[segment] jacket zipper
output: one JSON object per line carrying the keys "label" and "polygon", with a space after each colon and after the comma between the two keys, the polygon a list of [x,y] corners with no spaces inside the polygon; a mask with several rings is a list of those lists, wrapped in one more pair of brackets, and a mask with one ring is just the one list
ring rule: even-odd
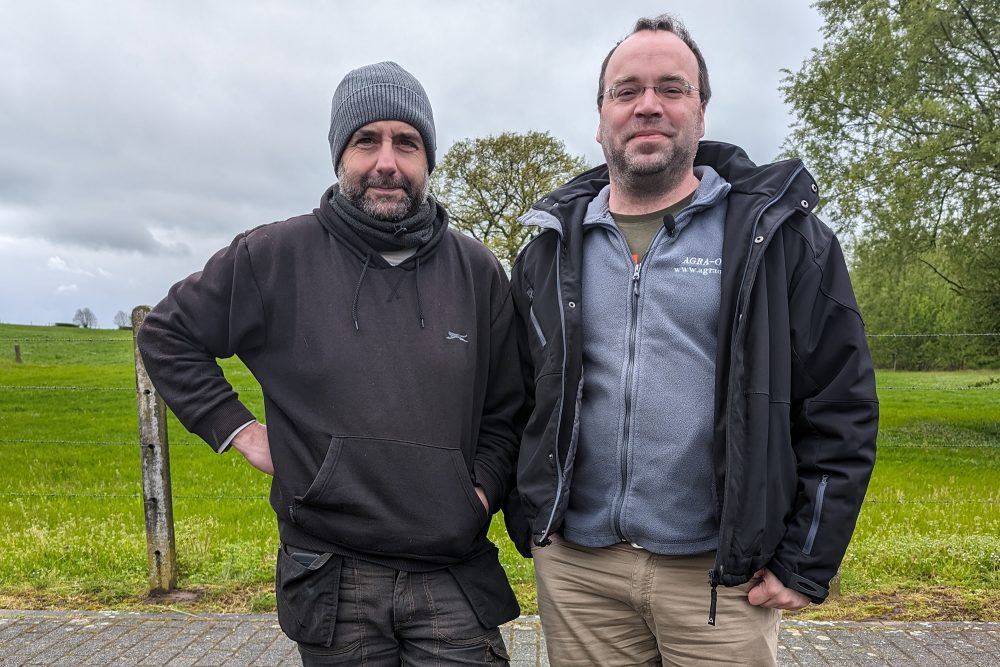
{"label": "jacket zipper", "polygon": [[629,342],[625,389],[624,394],[624,423],[620,465],[621,469],[621,491],[615,503],[614,522],[616,531],[620,539],[626,539],[621,523],[621,518],[626,490],[627,478],[627,459],[631,433],[632,401],[635,361],[635,351],[637,336],[638,303],[639,299],[639,285],[642,262],[635,262],[631,280],[631,308],[629,328]]}
{"label": "jacket zipper", "polygon": [[545,528],[539,540],[539,547],[548,544],[548,537],[551,531],[555,516],[562,494],[564,483],[564,474],[559,456],[559,448],[561,424],[565,405],[567,363],[568,348],[561,276],[561,253],[556,253],[556,290],[558,297],[561,333],[563,346],[562,377],[560,392],[559,409],[554,440],[555,444],[554,456],[557,475],[557,484],[556,491],[549,517]]}
{"label": "jacket zipper", "polygon": [[829,475],[823,475],[818,486],[816,496],[816,502],[812,519],[805,543],[802,549],[802,553],[810,556],[818,530],[826,488],[828,483]]}
{"label": "jacket zipper", "polygon": [[[715,626],[717,587],[722,581],[725,567],[720,563],[724,548],[722,541],[724,536],[723,523],[726,517],[728,474],[731,464],[731,449],[730,445],[731,431],[727,420],[732,413],[733,387],[733,363],[738,338],[742,327],[744,295],[744,286],[748,294],[752,287],[752,281],[747,285],[750,267],[753,262],[753,251],[755,244],[760,246],[759,254],[763,253],[771,238],[764,239],[759,243],[755,243],[759,223],[765,212],[783,197],[800,172],[804,170],[804,166],[800,165],[789,176],[778,192],[760,210],[754,220],[749,238],[750,244],[747,259],[738,289],[736,306],[737,320],[731,343],[730,371],[726,402],[727,425],[725,435],[726,476],[722,488],[722,505],[719,518],[720,526],[720,541],[713,569],[709,572],[710,596],[709,624]],[[781,226],[775,225],[772,234]]]}

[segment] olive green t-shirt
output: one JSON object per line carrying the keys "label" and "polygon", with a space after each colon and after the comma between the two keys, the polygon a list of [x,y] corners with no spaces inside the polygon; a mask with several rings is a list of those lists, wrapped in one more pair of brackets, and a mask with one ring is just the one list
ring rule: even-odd
{"label": "olive green t-shirt", "polygon": [[654,237],[663,224],[664,217],[669,214],[675,217],[693,201],[694,191],[687,196],[673,205],[658,211],[639,215],[628,215],[611,212],[612,218],[623,235],[628,245],[630,253],[636,261],[641,261],[644,257],[650,246]]}

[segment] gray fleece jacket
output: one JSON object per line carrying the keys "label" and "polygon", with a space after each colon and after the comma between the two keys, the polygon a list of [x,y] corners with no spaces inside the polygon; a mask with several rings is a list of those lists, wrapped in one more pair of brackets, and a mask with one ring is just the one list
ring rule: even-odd
{"label": "gray fleece jacket", "polygon": [[[695,169],[701,182],[690,205],[676,217],[672,232],[661,228],[641,264],[634,265],[626,242],[608,210],[609,186],[590,203],[584,222],[582,285],[583,358],[584,388],[580,408],[579,440],[563,534],[574,543],[595,547],[626,541],[661,554],[694,554],[716,549],[718,538],[712,452],[714,384],[723,236],[729,184],[708,166]],[[532,222],[548,227],[543,213]]]}

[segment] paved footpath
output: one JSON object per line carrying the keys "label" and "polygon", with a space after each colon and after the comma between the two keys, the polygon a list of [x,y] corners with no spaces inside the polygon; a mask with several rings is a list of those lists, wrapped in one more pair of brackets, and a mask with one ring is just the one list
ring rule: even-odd
{"label": "paved footpath", "polygon": [[[252,667],[300,665],[294,645],[283,636],[273,615],[239,615],[229,614],[197,615],[166,613],[0,611],[0,667],[31,665],[60,666],[225,666]],[[782,624],[778,663],[783,666],[918,665],[922,667],[945,665],[951,667],[1000,665],[1000,623],[924,623],[787,621]],[[503,633],[515,667],[549,666],[537,618],[528,615],[503,626]]]}

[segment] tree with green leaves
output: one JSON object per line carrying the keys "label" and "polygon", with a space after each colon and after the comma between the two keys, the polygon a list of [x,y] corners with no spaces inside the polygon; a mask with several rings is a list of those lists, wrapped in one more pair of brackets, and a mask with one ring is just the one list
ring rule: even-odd
{"label": "tree with green leaves", "polygon": [[516,222],[518,217],[540,198],[587,168],[585,159],[569,155],[563,143],[546,132],[532,132],[523,133],[508,132],[495,136],[462,140],[454,144],[437,165],[431,177],[432,191],[447,209],[451,220],[455,227],[487,245],[509,270],[532,231]]}
{"label": "tree with green leaves", "polygon": [[875,280],[890,280],[893,265],[920,265],[928,279],[943,282],[952,298],[962,300],[965,328],[1000,332],[1000,0],[818,0],[815,5],[824,20],[824,44],[794,73],[786,71],[782,90],[797,118],[784,152],[802,156],[820,176],[824,187],[823,215],[837,228],[854,236],[856,247],[879,247],[881,254],[859,253],[854,260],[872,263],[864,273]]}
{"label": "tree with green leaves", "polygon": [[885,261],[893,253],[876,241],[854,248],[854,268],[852,277],[857,299],[862,308],[873,358],[877,367],[905,370],[954,369],[982,367],[995,367],[999,356],[997,346],[1000,341],[996,337],[935,335],[934,332],[966,332],[973,304],[969,300],[957,297],[946,282],[937,278],[930,266],[945,263],[947,259],[931,253],[926,255],[927,263],[920,262],[900,263]]}

